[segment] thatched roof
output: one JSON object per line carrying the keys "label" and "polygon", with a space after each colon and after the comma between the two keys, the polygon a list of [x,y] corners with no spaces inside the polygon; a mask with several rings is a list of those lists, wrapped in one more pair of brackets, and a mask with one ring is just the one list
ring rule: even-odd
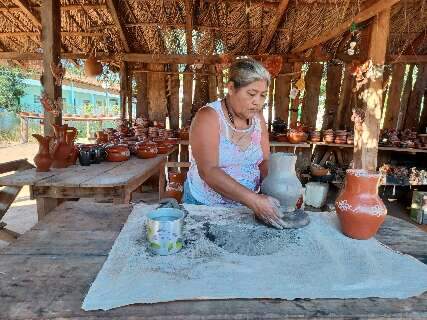
{"label": "thatched roof", "polygon": [[[185,34],[188,23],[187,14],[188,2],[192,3],[193,53],[200,54],[228,53],[238,55],[251,54],[255,53],[267,31],[274,22],[280,1],[242,0],[193,0],[122,0],[118,1],[106,0],[61,0],[62,52],[88,53],[95,49],[97,53],[118,54],[126,52],[160,54],[186,54],[187,50]],[[335,28],[344,22],[350,20],[365,8],[378,1],[370,0],[290,0],[266,48],[265,53],[284,54],[290,53],[307,41]],[[9,52],[41,52],[40,21],[40,8],[42,0],[0,0],[0,51]],[[402,0],[393,6],[388,47],[388,55],[400,55],[413,45],[413,41],[427,32],[427,0]],[[345,49],[345,43],[349,41],[349,32],[347,31],[328,41],[322,45],[324,51],[334,55]],[[421,42],[411,54],[427,54],[427,38],[423,38]],[[366,20],[362,27],[368,26],[371,20]],[[116,18],[111,6],[116,7]]]}

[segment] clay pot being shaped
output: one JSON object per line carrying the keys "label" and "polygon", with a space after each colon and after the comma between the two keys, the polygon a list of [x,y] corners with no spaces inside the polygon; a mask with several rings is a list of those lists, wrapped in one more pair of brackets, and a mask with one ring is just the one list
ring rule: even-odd
{"label": "clay pot being shaped", "polygon": [[263,194],[269,195],[279,200],[282,212],[292,212],[296,209],[296,205],[303,193],[302,185],[296,175],[295,169],[295,165],[297,158],[295,154],[278,152],[272,154],[269,161],[269,175],[262,181],[261,190]]}
{"label": "clay pot being shaped", "polygon": [[112,162],[116,162],[127,161],[130,157],[130,151],[128,147],[124,145],[113,145],[105,148],[105,150],[107,154],[106,160]]}
{"label": "clay pot being shaped", "polygon": [[34,162],[36,166],[36,171],[39,172],[45,172],[49,171],[53,161],[50,154],[49,149],[49,144],[52,138],[53,137],[47,136],[45,137],[38,134],[33,134],[32,136],[37,139],[37,140],[39,144],[39,150],[35,157],[34,158]]}
{"label": "clay pot being shaped", "polygon": [[348,237],[356,239],[368,239],[375,235],[383,222],[387,213],[387,209],[378,195],[378,186],[380,178],[380,174],[375,172],[371,172],[361,169],[350,169],[346,171],[346,176],[344,188],[336,200],[335,205],[336,210],[341,226],[342,232]]}
{"label": "clay pot being shaped", "polygon": [[52,124],[55,134],[55,144],[53,150],[52,156],[53,160],[52,167],[55,168],[66,168],[69,164],[69,159],[72,149],[73,144],[67,142],[67,135],[68,125],[58,125]]}

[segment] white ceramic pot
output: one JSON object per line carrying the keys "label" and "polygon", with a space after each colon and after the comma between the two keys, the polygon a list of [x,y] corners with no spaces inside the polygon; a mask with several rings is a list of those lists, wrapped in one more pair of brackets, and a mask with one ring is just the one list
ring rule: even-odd
{"label": "white ceramic pot", "polygon": [[284,212],[291,212],[296,209],[296,205],[303,193],[303,187],[296,175],[295,168],[295,164],[297,159],[296,155],[289,153],[284,153],[278,152],[271,155],[269,162],[269,174],[263,181],[261,187],[261,192],[264,194],[269,195],[279,200],[281,205],[281,210]]}

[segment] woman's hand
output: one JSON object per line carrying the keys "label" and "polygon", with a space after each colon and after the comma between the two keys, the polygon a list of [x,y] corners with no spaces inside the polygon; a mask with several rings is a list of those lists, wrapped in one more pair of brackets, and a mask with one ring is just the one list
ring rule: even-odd
{"label": "woman's hand", "polygon": [[283,229],[285,225],[283,221],[280,218],[282,215],[279,210],[280,206],[280,202],[276,199],[272,197],[260,194],[254,194],[254,196],[250,204],[249,203],[249,208],[254,212],[255,216],[265,223],[279,229]]}

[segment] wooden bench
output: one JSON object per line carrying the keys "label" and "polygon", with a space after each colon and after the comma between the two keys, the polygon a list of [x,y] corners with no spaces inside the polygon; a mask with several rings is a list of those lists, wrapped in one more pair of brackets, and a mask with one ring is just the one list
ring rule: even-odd
{"label": "wooden bench", "polygon": [[[1,220],[4,216],[11,205],[21,190],[22,186],[12,186],[6,186],[0,189],[0,240],[11,242],[17,239],[20,234],[6,228],[7,224]],[[25,159],[19,159],[21,160],[12,161],[0,164],[0,174],[2,174],[14,171],[22,171],[31,168],[35,168]]]}

